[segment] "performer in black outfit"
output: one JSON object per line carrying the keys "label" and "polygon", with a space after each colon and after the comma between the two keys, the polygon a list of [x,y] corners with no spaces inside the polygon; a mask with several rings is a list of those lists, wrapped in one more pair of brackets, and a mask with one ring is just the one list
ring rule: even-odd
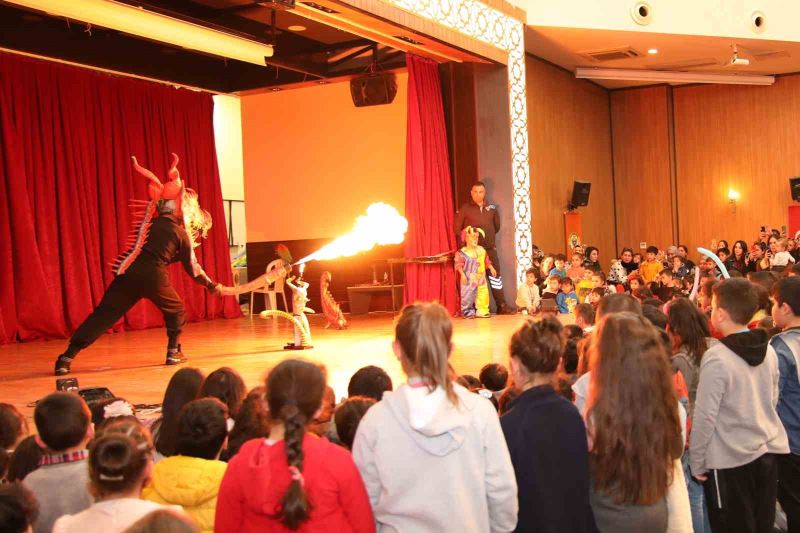
{"label": "performer in black outfit", "polygon": [[479,244],[485,248],[493,266],[497,272],[497,277],[488,276],[492,297],[494,298],[498,314],[511,314],[506,304],[503,292],[502,275],[500,271],[500,263],[495,244],[496,233],[500,231],[500,220],[496,205],[485,203],[486,189],[484,183],[477,180],[470,190],[472,201],[461,206],[456,216],[455,223],[455,230],[458,240],[463,228],[470,226],[474,228],[480,228],[485,232],[485,237],[481,237]]}
{"label": "performer in black outfit", "polygon": [[177,156],[173,155],[173,164],[169,173],[171,180],[164,184],[151,172],[139,166],[134,157],[134,164],[137,170],[151,180],[150,191],[151,202],[142,202],[143,217],[132,235],[129,248],[116,262],[116,276],[106,291],[99,305],[74,333],[65,352],[59,356],[55,364],[55,376],[64,375],[70,373],[70,364],[79,351],[87,347],[114,324],[142,298],[147,298],[157,306],[164,316],[168,337],[166,365],[175,365],[185,361],[179,340],[185,319],[183,302],[169,281],[168,265],[180,261],[188,274],[197,282],[213,293],[219,292],[223,287],[214,283],[206,274],[196,259],[193,248],[195,234],[205,236],[211,225],[210,215],[198,207],[196,192],[184,188],[177,171]]}

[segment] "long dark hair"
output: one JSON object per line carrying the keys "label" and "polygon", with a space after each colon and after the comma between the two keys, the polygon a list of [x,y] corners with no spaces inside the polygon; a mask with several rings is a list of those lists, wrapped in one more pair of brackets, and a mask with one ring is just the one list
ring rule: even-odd
{"label": "long dark hair", "polygon": [[666,350],[656,329],[641,316],[626,312],[609,314],[603,318],[593,336],[590,351],[591,386],[586,417],[592,444],[590,452],[590,467],[594,486],[601,492],[611,495],[617,504],[650,505],[663,498],[672,479],[673,461],[679,457],[683,449],[677,399],[672,382],[672,375]]}
{"label": "long dark hair", "polygon": [[208,397],[213,397],[218,399],[224,403],[228,408],[229,417],[234,418],[236,417],[246,394],[247,390],[244,382],[240,374],[235,370],[229,367],[222,367],[209,374],[201,386],[198,395],[199,398]]}
{"label": "long dark hair", "polygon": [[227,449],[223,452],[221,459],[227,462],[237,454],[244,443],[251,439],[268,437],[270,433],[270,418],[266,402],[266,387],[260,386],[251,390],[246,397],[235,419],[234,429],[229,433]]}
{"label": "long dark hair", "polygon": [[304,456],[302,447],[307,425],[320,407],[325,389],[325,378],[323,372],[317,365],[304,361],[290,359],[279,363],[269,374],[266,381],[267,401],[272,419],[284,422],[284,444],[288,465],[293,478],[284,496],[276,516],[285,526],[292,530],[298,529],[309,518],[312,506],[305,491],[302,476]]}
{"label": "long dark hair", "polygon": [[[745,269],[747,261],[747,257],[749,250],[749,248],[746,242],[742,240],[736,240],[731,250],[731,255],[729,259],[730,262],[736,270],[738,270],[743,273]],[[736,247],[737,243],[741,247],[742,253],[741,259],[736,257]]]}
{"label": "long dark hair", "polygon": [[173,374],[167,386],[162,404],[162,416],[155,444],[156,450],[165,457],[175,455],[176,439],[178,427],[179,414],[184,405],[197,398],[204,376],[199,369],[186,367],[179,370]]}
{"label": "long dark hair", "polygon": [[708,319],[696,305],[686,298],[677,298],[670,303],[667,316],[667,325],[669,332],[676,336],[680,339],[680,346],[686,347],[688,354],[698,367],[707,348],[707,338],[711,336]]}

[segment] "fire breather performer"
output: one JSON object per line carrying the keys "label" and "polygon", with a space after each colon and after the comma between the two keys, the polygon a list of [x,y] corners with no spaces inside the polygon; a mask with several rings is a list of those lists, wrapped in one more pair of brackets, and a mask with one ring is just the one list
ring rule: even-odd
{"label": "fire breather performer", "polygon": [[100,303],[74,333],[65,352],[55,362],[55,376],[69,374],[71,363],[79,351],[89,346],[104,332],[110,328],[143,297],[152,301],[164,315],[168,339],[165,365],[176,365],[186,360],[181,351],[180,335],[185,322],[184,305],[169,280],[168,265],[180,261],[186,271],[195,281],[213,293],[228,294],[227,288],[213,282],[197,261],[194,251],[200,237],[205,237],[212,224],[211,216],[200,208],[196,192],[185,187],[177,170],[178,156],[172,153],[172,163],[168,173],[169,180],[164,183],[152,172],[140,166],[135,157],[132,157],[134,168],[149,180],[149,201],[133,200],[136,222],[127,243],[127,249],[112,264],[115,277],[107,289]]}

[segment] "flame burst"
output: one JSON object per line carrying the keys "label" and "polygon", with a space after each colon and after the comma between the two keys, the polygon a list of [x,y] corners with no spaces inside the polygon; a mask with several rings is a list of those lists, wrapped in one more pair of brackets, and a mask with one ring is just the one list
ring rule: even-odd
{"label": "flame burst", "polygon": [[300,260],[295,264],[302,264],[314,260],[328,260],[343,257],[348,257],[371,249],[377,245],[401,244],[408,229],[408,222],[395,208],[390,205],[380,202],[371,204],[367,209],[366,214],[358,217],[352,231],[336,239],[315,252]]}

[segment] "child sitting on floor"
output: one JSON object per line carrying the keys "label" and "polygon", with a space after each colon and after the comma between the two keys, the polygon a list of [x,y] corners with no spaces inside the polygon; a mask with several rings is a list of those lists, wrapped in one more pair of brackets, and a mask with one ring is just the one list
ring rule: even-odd
{"label": "child sitting on floor", "polygon": [[557,305],[561,314],[570,314],[578,304],[578,297],[574,290],[574,282],[568,277],[565,278],[560,281],[560,291],[556,298]]}
{"label": "child sitting on floor", "polygon": [[518,309],[524,314],[531,314],[535,313],[539,306],[540,297],[539,293],[539,289],[536,283],[536,268],[529,268],[526,273],[526,282],[518,288],[516,300],[515,302]]}

